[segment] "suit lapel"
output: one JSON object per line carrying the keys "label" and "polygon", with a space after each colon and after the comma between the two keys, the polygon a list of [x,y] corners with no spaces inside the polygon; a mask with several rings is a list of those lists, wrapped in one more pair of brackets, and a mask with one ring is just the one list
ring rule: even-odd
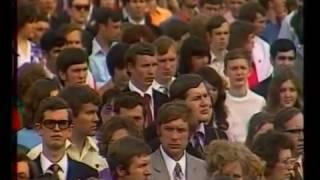
{"label": "suit lapel", "polygon": [[156,172],[152,176],[156,177],[153,179],[170,179],[170,177],[166,166],[164,160],[162,156],[159,147],[158,150],[154,152],[153,161],[154,161],[152,165],[153,167],[154,172]]}
{"label": "suit lapel", "polygon": [[169,101],[169,98],[165,95],[153,89],[153,91],[152,89],[153,93],[154,109],[154,119],[156,119],[158,110],[162,104],[163,104]]}
{"label": "suit lapel", "polygon": [[186,180],[195,180],[199,178],[198,176],[197,178],[197,168],[192,161],[192,159],[191,159],[189,154],[187,152],[186,157]]}
{"label": "suit lapel", "polygon": [[44,173],[41,167],[40,155],[35,159],[33,160],[35,163],[37,170],[39,173],[39,174],[43,174]]}

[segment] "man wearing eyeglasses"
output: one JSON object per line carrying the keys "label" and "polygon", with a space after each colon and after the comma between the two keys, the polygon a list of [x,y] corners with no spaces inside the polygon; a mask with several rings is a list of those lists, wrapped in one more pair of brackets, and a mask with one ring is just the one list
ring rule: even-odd
{"label": "man wearing eyeglasses", "polygon": [[40,173],[44,174],[48,173],[60,179],[82,179],[92,177],[97,177],[98,175],[96,170],[84,164],[74,160],[69,157],[66,152],[65,148],[68,137],[70,137],[72,127],[71,112],[68,105],[64,100],[59,97],[50,97],[45,99],[40,103],[39,108],[35,116],[36,124],[36,128],[39,134],[42,138],[42,148],[41,152],[37,157],[33,158],[35,162]]}
{"label": "man wearing eyeglasses", "polygon": [[274,128],[279,131],[284,132],[293,140],[296,147],[297,152],[292,155],[296,158],[296,162],[294,165],[295,176],[298,176],[303,177],[303,164],[302,164],[304,156],[304,118],[303,113],[299,109],[292,107],[288,108],[286,108],[282,110],[275,116],[274,121]]}

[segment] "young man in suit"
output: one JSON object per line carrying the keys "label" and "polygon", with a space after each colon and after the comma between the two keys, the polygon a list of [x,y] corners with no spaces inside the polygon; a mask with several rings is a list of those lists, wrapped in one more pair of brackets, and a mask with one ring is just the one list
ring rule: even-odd
{"label": "young man in suit", "polygon": [[42,138],[42,150],[40,154],[34,160],[40,173],[50,173],[59,178],[60,179],[82,179],[92,177],[97,177],[98,175],[96,170],[80,162],[74,160],[69,157],[66,152],[66,140],[70,137],[71,133],[72,125],[72,114],[68,105],[62,98],[58,97],[50,97],[43,100],[40,104],[37,112],[35,117],[36,123],[36,128],[39,134]]}
{"label": "young man in suit", "polygon": [[205,125],[212,119],[212,102],[210,96],[206,87],[204,83],[204,79],[200,76],[195,74],[183,74],[185,75],[178,76],[173,82],[170,87],[170,98],[184,100],[189,108],[191,109],[192,115],[196,118],[197,122],[197,127],[195,132],[191,136],[190,141],[187,147],[187,152],[199,158],[204,159],[204,150],[205,146],[209,144],[211,140],[218,139],[227,139],[226,134],[221,130]]}
{"label": "young man in suit", "polygon": [[168,101],[168,97],[160,92],[154,90],[152,86],[154,80],[157,67],[156,51],[153,45],[149,43],[145,42],[141,42],[133,44],[127,51],[125,59],[127,63],[128,70],[130,74],[130,78],[127,90],[132,91],[137,93],[144,98],[144,102],[146,110],[146,115],[144,127],[148,127],[156,118],[159,107],[164,103]]}
{"label": "young man in suit", "polygon": [[[296,48],[294,44],[291,40],[287,39],[279,39],[274,41],[274,42],[271,46],[270,51],[271,59],[270,59],[272,64],[273,64],[275,70],[276,70],[281,66],[295,67],[296,65]],[[273,75],[272,73],[269,77],[257,85],[253,90],[256,93],[264,97],[265,98],[267,98],[268,89],[272,79]]]}
{"label": "young man in suit", "polygon": [[[127,136],[129,137],[124,137],[118,140],[111,144],[108,151],[108,160],[110,164],[110,169],[114,180],[145,180],[149,178],[151,174],[150,165],[150,155],[151,151],[149,147],[145,144],[143,140],[138,138]],[[130,150],[127,148],[130,147]]]}
{"label": "young man in suit", "polygon": [[[100,103],[100,99],[98,94],[92,89],[88,86],[76,85],[78,86],[69,86],[65,88],[60,92],[58,96],[62,98],[67,102],[71,109],[73,113],[72,121],[73,123],[72,133],[66,144],[66,150],[68,155],[73,159],[86,164],[91,167],[99,171],[100,171],[108,167],[107,163],[105,159],[99,155],[99,150],[96,141],[94,137],[96,133],[97,129],[98,119],[97,115],[98,107]],[[37,156],[40,152],[39,146],[34,148],[30,151],[29,155],[33,157]]]}
{"label": "young man in suit", "polygon": [[187,106],[185,102],[177,100],[167,103],[162,106],[159,111],[159,115],[157,121],[157,133],[159,136],[161,144],[159,148],[151,155],[152,171],[152,180],[174,180],[179,179],[192,180],[196,179],[203,180],[206,178],[205,162],[204,161],[193,156],[186,152],[187,144],[188,146],[189,139],[195,130],[197,126],[197,122],[192,115],[191,109]]}
{"label": "young man in suit", "polygon": [[158,66],[156,72],[155,79],[153,83],[153,88],[158,91],[166,95],[170,94],[169,93],[168,90],[170,85],[173,81],[176,78],[174,77],[176,73],[178,61],[177,60],[177,48],[175,44],[175,41],[171,38],[166,36],[162,36],[157,39],[153,43],[156,48],[157,54],[158,52],[157,58]]}

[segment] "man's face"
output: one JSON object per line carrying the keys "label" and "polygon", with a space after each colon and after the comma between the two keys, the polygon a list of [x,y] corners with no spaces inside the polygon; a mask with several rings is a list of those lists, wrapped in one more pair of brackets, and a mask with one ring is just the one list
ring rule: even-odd
{"label": "man's face", "polygon": [[189,18],[191,18],[197,14],[196,8],[198,3],[197,0],[185,0],[181,2],[185,3],[184,4],[183,6],[185,7],[184,12],[187,13],[185,14],[189,16]]}
{"label": "man's face", "polygon": [[161,79],[161,80],[166,82],[170,81],[175,74],[176,73],[177,65],[177,55],[176,50],[174,46],[171,46],[166,54],[162,55],[158,55],[157,58],[158,65],[156,73],[157,79]]}
{"label": "man's face", "polygon": [[275,58],[274,63],[275,61],[275,66],[289,66],[293,67],[295,64],[295,60],[296,58],[294,50],[288,50],[290,51],[282,52],[278,52]]}
{"label": "man's face", "polygon": [[38,21],[37,23],[36,21],[34,28],[35,26],[35,30],[34,39],[33,37],[34,42],[39,43],[41,38],[45,32],[49,30],[49,23],[45,21]]}
{"label": "man's face", "polygon": [[127,3],[127,8],[129,15],[130,13],[131,18],[138,19],[142,19],[145,15],[145,10],[147,7],[147,5],[146,0],[129,0],[128,5]]}
{"label": "man's face", "polygon": [[102,29],[103,36],[105,40],[105,41],[110,42],[116,40],[118,40],[120,38],[121,28],[121,21],[115,22],[110,19],[109,19],[107,24],[102,24],[104,25],[100,26]]}
{"label": "man's face", "polygon": [[213,29],[209,35],[210,45],[216,49],[220,51],[226,50],[229,41],[230,31],[229,23],[225,22],[219,28]]}
{"label": "man's face", "polygon": [[128,85],[128,82],[130,78],[128,74],[128,72],[127,68],[121,69],[119,69],[115,68],[114,73],[113,80],[113,84],[114,82],[115,86],[121,89],[122,89]]}
{"label": "man's face", "polygon": [[88,104],[82,104],[80,108],[80,110],[77,116],[75,117],[74,118],[74,126],[73,130],[78,133],[84,136],[93,136],[96,134],[98,119],[97,113],[98,111],[98,106],[91,103],[86,103]]}
{"label": "man's face", "polygon": [[212,5],[214,4],[205,3],[201,9],[201,13],[202,13],[207,16],[209,17],[220,16],[218,15],[223,15],[223,9],[222,4],[218,4]]}
{"label": "man's face", "polygon": [[234,17],[238,17],[240,8],[242,8],[240,7],[248,1],[246,0],[227,0],[229,1],[228,5],[231,12]]}
{"label": "man's face", "polygon": [[263,32],[265,28],[266,24],[266,17],[261,15],[262,14],[257,13],[256,17],[253,23],[254,23],[255,29],[255,31],[257,35],[261,35]]}
{"label": "man's face", "polygon": [[247,86],[247,81],[249,74],[249,66],[248,62],[244,59],[240,58],[242,59],[235,59],[227,62],[227,65],[225,70],[225,74],[229,77],[230,85],[232,87],[242,87]]}
{"label": "man's face", "polygon": [[71,20],[76,23],[81,25],[85,23],[90,9],[90,1],[88,0],[73,0],[72,5],[69,12]]}
{"label": "man's face", "polygon": [[187,146],[189,137],[189,127],[187,122],[180,118],[181,119],[174,120],[168,123],[160,125],[160,127],[158,127],[158,132],[161,144],[165,152],[171,157],[175,159],[176,158],[180,158],[183,154]]}
{"label": "man's face", "polygon": [[124,108],[120,108],[120,110],[119,114],[125,116],[127,116],[133,119],[135,123],[139,129],[140,130],[142,131],[143,129],[144,118],[143,107],[141,105],[137,105],[137,106],[131,109]]}
{"label": "man's face", "polygon": [[148,155],[138,155],[140,156],[135,156],[131,159],[131,163],[128,169],[126,175],[122,178],[125,180],[148,180],[151,175],[151,163],[150,156]]}
{"label": "man's face", "polygon": [[30,175],[29,171],[30,172],[28,164],[26,161],[20,161],[19,163],[18,161],[16,168],[17,166],[17,180],[23,180],[30,179]]}
{"label": "man's face", "polygon": [[61,51],[62,51],[63,47],[62,46],[60,47],[54,47],[50,50],[48,54],[46,52],[45,56],[46,54],[46,65],[52,73],[55,73],[56,71],[56,62],[57,58]]}
{"label": "man's face", "polygon": [[290,120],[285,123],[285,131],[293,140],[296,146],[297,150],[299,154],[302,154],[304,149],[304,118],[302,113],[299,113]]}
{"label": "man's face", "polygon": [[196,119],[200,122],[208,122],[210,119],[212,115],[212,104],[210,96],[208,93],[208,92],[204,83],[201,83],[198,87],[189,89],[187,93],[186,94],[186,98],[185,100],[188,107],[191,108],[193,114]]}
{"label": "man's face", "polygon": [[59,110],[52,110],[54,111],[49,110],[45,111],[43,119],[41,123],[36,125],[39,134],[42,138],[42,142],[49,148],[58,150],[62,148],[64,148],[66,140],[70,137],[71,133],[70,121],[68,116],[68,112],[67,109],[63,109]]}
{"label": "man's face", "polygon": [[136,58],[135,64],[129,63],[128,65],[128,69],[131,75],[131,80],[136,81],[134,82],[138,84],[141,86],[146,88],[146,89],[150,86],[151,86],[155,77],[155,73],[157,68],[157,61],[155,56],[143,55],[137,55]]}
{"label": "man's face", "polygon": [[298,99],[298,93],[297,89],[295,85],[291,80],[286,80],[288,81],[283,82],[280,88],[280,106],[283,107],[293,107],[296,103]]}
{"label": "man's face", "polygon": [[274,10],[276,15],[276,17],[280,18],[281,19],[282,19],[287,15],[288,11],[285,5],[286,1],[287,0],[271,0],[271,2],[270,0],[271,4],[270,8]]}
{"label": "man's face", "polygon": [[68,68],[66,72],[59,72],[60,78],[64,81],[65,85],[73,85],[78,84],[82,85],[86,84],[87,73],[88,69],[88,65],[85,63],[83,64],[78,64],[72,65]]}
{"label": "man's face", "polygon": [[79,48],[84,49],[83,44],[82,46],[82,41],[81,32],[77,30],[75,31],[73,31],[67,34],[66,33],[65,39],[66,43],[65,47],[68,48],[70,47],[75,48]]}
{"label": "man's face", "polygon": [[52,15],[55,11],[57,7],[57,1],[55,0],[41,0],[37,1],[39,2],[40,9],[41,9],[46,13]]}

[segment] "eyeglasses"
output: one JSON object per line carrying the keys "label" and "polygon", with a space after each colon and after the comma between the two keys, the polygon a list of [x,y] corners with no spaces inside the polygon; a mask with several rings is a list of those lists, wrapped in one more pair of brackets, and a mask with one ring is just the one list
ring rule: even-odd
{"label": "eyeglasses", "polygon": [[64,130],[70,127],[71,121],[67,120],[53,120],[47,119],[49,120],[43,120],[42,125],[43,123],[43,126],[49,129],[54,130],[57,126],[57,124],[60,130]]}
{"label": "eyeglasses", "polygon": [[90,5],[73,5],[73,6],[77,11],[86,10],[84,11],[89,11],[90,7]]}

